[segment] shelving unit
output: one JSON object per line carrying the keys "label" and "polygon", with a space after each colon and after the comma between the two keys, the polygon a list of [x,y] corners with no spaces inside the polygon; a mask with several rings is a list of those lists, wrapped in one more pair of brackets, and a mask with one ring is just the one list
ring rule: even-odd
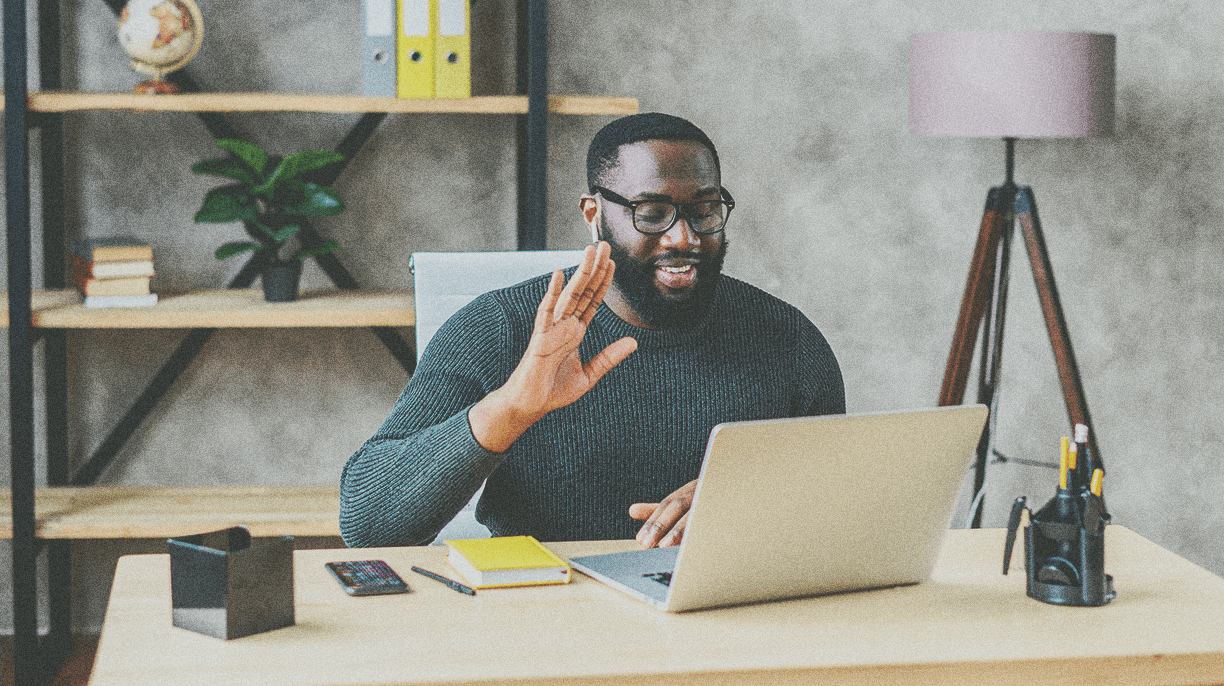
{"label": "shelving unit", "polygon": [[[297,301],[289,303],[267,303],[258,289],[230,289],[192,292],[180,295],[161,295],[158,304],[152,307],[101,309],[83,307],[78,291],[72,290],[43,291],[33,293],[31,318],[33,327],[55,329],[121,329],[268,328],[323,327],[337,328],[358,327],[411,327],[416,325],[411,296],[404,292],[380,292],[333,290],[303,291]],[[3,326],[9,325],[6,312],[0,319]]]}
{"label": "shelving unit", "polygon": [[[215,486],[184,488],[89,487],[217,328],[369,327],[410,373],[415,355],[396,330],[416,323],[408,294],[364,292],[334,254],[321,256],[317,262],[339,290],[306,293],[295,303],[269,304],[249,288],[257,273],[250,262],[224,290],[166,295],[154,307],[117,310],[85,309],[67,282],[64,268],[67,239],[60,196],[63,192],[63,113],[86,111],[195,112],[213,137],[240,137],[219,113],[248,112],[362,113],[361,117],[335,149],[350,160],[389,114],[458,113],[517,116],[518,248],[545,249],[547,114],[622,115],[638,111],[634,98],[548,94],[546,76],[546,0],[517,0],[517,95],[422,100],[268,93],[203,93],[182,71],[170,76],[185,92],[177,95],[66,92],[61,87],[60,0],[38,0],[40,90],[30,91],[28,84],[26,0],[4,0],[4,95],[8,284],[3,325],[8,328],[12,480],[7,518],[0,514],[0,539],[11,538],[13,566],[14,675],[19,686],[49,683],[70,646],[70,604],[69,541],[84,538],[160,538],[245,524],[258,536],[338,536],[338,486]],[[182,342],[129,411],[85,464],[70,474],[67,439],[67,329],[190,329]],[[37,291],[32,284],[28,131],[40,128],[44,284]],[[34,346],[42,341],[46,395],[47,488],[34,488]],[[50,634],[38,637],[36,559],[45,550],[48,560]],[[308,225],[301,234],[306,246],[323,239]],[[117,14],[125,0],[103,0]],[[332,180],[344,170],[342,163],[331,170]]]}
{"label": "shelving unit", "polygon": [[[27,109],[32,112],[51,113],[97,110],[124,110],[146,112],[241,112],[410,113],[529,114],[529,100],[527,96],[481,96],[451,99],[417,99],[371,98],[343,95],[313,95],[241,92],[217,93],[187,93],[170,95],[64,92],[34,92],[29,94]],[[632,114],[638,110],[635,98],[554,94],[547,97],[547,110],[552,114],[585,115],[607,115]]]}
{"label": "shelving unit", "polygon": [[[36,489],[36,534],[40,540],[144,538],[164,538],[223,529],[239,523],[246,525],[254,536],[338,536],[338,484],[323,485],[148,487],[119,487],[101,486]],[[7,513],[0,513],[0,539],[12,538],[12,521]]]}

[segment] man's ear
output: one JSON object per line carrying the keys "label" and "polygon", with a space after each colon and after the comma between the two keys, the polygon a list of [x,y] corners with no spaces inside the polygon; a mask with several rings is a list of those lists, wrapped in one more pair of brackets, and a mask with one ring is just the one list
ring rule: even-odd
{"label": "man's ear", "polygon": [[585,193],[580,199],[580,208],[584,221],[590,230],[592,243],[601,240],[599,229],[599,216],[600,212],[599,203],[596,197]]}

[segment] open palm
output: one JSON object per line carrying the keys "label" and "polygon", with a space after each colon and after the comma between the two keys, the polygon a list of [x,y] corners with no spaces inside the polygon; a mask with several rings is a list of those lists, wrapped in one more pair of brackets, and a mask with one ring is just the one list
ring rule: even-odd
{"label": "open palm", "polygon": [[537,310],[532,337],[522,360],[504,387],[515,399],[519,407],[530,408],[537,419],[555,409],[571,404],[592,388],[595,383],[636,349],[636,340],[627,337],[614,342],[584,365],[578,351],[589,324],[595,315],[611,283],[615,265],[611,260],[609,246],[602,242],[595,246],[588,246],[582,263],[566,285],[561,271],[554,272],[546,294]]}

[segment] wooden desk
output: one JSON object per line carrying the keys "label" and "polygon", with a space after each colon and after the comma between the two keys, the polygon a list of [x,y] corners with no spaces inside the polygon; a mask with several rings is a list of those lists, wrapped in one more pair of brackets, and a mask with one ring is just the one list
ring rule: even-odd
{"label": "wooden desk", "polygon": [[[127,556],[119,562],[91,681],[92,686],[198,684],[481,684],[504,682],[547,684],[933,684],[1224,684],[1224,580],[1116,525],[1107,534],[1107,571],[1115,577],[1118,599],[1104,608],[1066,608],[1042,604],[1025,597],[1023,574],[1000,575],[1003,530],[951,530],[933,580],[916,586],[673,615],[664,614],[577,573],[571,585],[482,591],[472,599],[407,570],[414,564],[450,575],[441,547],[296,552],[296,626],[227,642],[172,627],[167,555]],[[321,566],[326,560],[384,558],[413,585],[410,595],[349,598]],[[630,541],[554,544],[562,556],[631,548]]]}

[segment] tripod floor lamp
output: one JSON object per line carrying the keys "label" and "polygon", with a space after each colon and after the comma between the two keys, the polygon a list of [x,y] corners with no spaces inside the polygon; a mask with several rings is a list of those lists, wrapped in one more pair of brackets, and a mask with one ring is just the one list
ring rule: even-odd
{"label": "tripod floor lamp", "polygon": [[[978,337],[982,331],[977,401],[990,407],[990,416],[977,451],[974,469],[975,507],[971,509],[973,527],[981,526],[981,495],[988,458],[995,454],[1000,371],[1011,242],[1016,226],[1020,226],[1053,350],[1070,423],[1092,426],[1031,188],[1016,185],[1013,179],[1015,142],[1020,138],[1052,138],[1109,135],[1113,130],[1115,37],[1108,34],[1048,32],[951,32],[914,34],[911,38],[909,132],[921,135],[1002,138],[1005,143],[1005,182],[989,190],[939,399],[940,406],[962,403]],[[1095,431],[1089,431],[1089,449],[1099,462]]]}

